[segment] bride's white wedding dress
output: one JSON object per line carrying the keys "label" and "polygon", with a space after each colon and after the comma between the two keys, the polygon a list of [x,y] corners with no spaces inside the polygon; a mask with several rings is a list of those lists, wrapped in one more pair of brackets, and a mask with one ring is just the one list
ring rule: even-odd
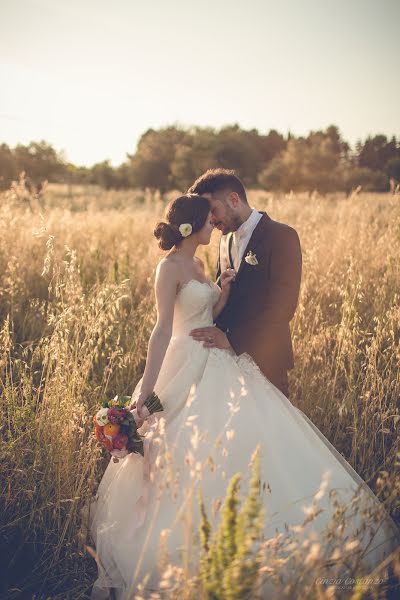
{"label": "bride's white wedding dress", "polygon": [[[92,599],[106,598],[110,587],[118,599],[133,599],[139,582],[149,573],[146,589],[155,589],[160,576],[158,571],[160,538],[167,546],[172,563],[196,568],[200,550],[194,548],[189,534],[198,535],[200,519],[197,490],[200,485],[208,517],[214,529],[219,520],[219,510],[212,511],[225,496],[229,479],[238,472],[242,473],[241,496],[247,493],[250,474],[249,462],[258,443],[261,451],[261,487],[266,514],[264,530],[265,539],[287,530],[287,526],[301,524],[321,483],[327,485],[316,506],[323,509],[308,525],[309,531],[319,532],[327,525],[334,511],[328,492],[334,487],[340,501],[350,501],[356,489],[373,508],[381,504],[368,486],[303,413],[299,410],[266,378],[247,354],[237,356],[231,351],[205,347],[187,334],[194,328],[213,325],[212,309],[221,291],[215,283],[192,279],[182,287],[176,297],[172,335],[155,388],[165,411],[149,417],[140,433],[146,432],[144,457],[133,453],[116,463],[110,460],[90,509],[89,524],[97,555],[99,574],[92,591]],[[399,531],[387,513],[368,548],[367,563],[372,569],[399,545]],[[361,539],[362,516],[353,513],[346,523],[349,535]],[[135,389],[136,395],[140,391],[141,379]],[[366,547],[369,537],[361,542]]]}

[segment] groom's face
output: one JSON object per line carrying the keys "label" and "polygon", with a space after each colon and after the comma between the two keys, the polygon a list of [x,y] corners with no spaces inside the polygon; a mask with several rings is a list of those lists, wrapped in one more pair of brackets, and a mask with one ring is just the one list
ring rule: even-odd
{"label": "groom's face", "polygon": [[240,226],[241,222],[240,218],[235,209],[235,205],[231,202],[230,198],[231,192],[228,191],[224,192],[220,192],[212,194],[210,193],[201,194],[209,199],[212,218],[212,222],[215,228],[219,229],[223,235],[235,230]]}

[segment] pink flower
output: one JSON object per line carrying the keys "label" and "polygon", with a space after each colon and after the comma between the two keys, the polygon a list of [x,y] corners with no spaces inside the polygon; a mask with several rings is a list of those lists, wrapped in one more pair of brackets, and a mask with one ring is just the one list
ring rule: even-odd
{"label": "pink flower", "polygon": [[116,434],[118,435],[114,436],[112,440],[114,448],[118,449],[122,449],[121,450],[125,448],[128,441],[128,436],[124,434]]}
{"label": "pink flower", "polygon": [[125,417],[126,413],[126,409],[110,408],[108,410],[107,416],[110,423],[117,424],[121,423],[122,421]]}

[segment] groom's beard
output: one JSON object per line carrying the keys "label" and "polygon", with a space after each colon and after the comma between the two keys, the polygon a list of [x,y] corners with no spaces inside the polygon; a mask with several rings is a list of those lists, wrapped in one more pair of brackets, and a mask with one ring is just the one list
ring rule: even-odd
{"label": "groom's beard", "polygon": [[240,218],[231,208],[227,209],[223,220],[216,224],[217,228],[220,228],[223,236],[238,229],[242,223]]}

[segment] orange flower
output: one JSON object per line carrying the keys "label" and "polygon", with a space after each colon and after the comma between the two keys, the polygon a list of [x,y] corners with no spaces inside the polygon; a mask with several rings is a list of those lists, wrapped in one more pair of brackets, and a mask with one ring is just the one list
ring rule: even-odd
{"label": "orange flower", "polygon": [[105,435],[114,436],[118,434],[120,429],[120,428],[118,424],[107,423],[104,427],[104,433]]}

